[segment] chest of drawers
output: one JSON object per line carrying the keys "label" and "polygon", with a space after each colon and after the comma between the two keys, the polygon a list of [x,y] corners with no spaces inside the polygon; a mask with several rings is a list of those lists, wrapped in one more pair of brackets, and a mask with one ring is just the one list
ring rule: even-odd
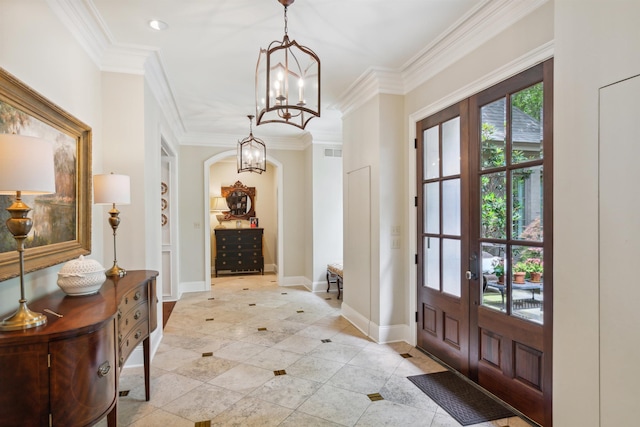
{"label": "chest of drawers", "polygon": [[263,228],[244,228],[240,229],[215,229],[216,252],[215,265],[215,274],[217,278],[219,271],[242,272],[259,272],[264,274],[263,239]]}

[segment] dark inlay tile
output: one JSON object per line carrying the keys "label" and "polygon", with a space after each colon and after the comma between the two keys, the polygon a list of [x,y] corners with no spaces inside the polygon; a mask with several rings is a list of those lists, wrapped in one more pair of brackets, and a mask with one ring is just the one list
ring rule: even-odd
{"label": "dark inlay tile", "polygon": [[213,352],[204,352],[206,353],[202,353],[202,357],[209,357],[213,356]]}
{"label": "dark inlay tile", "polygon": [[275,370],[274,373],[275,377],[276,376],[286,375],[286,371],[284,370]]}
{"label": "dark inlay tile", "polygon": [[256,304],[254,303],[250,303],[249,306],[256,306]]}
{"label": "dark inlay tile", "polygon": [[327,297],[327,298],[324,299],[326,300],[331,300],[332,298],[331,297]]}
{"label": "dark inlay tile", "polygon": [[130,391],[131,390],[121,390],[123,391],[119,391],[119,396],[128,396],[128,395]]}
{"label": "dark inlay tile", "polygon": [[303,310],[297,310],[297,313],[302,313],[305,311]]}
{"label": "dark inlay tile", "polygon": [[325,343],[329,343],[332,342],[331,339],[322,339],[321,342]]}
{"label": "dark inlay tile", "polygon": [[209,427],[211,426],[211,422],[210,420],[207,420],[203,421],[195,422],[195,426],[193,427]]}
{"label": "dark inlay tile", "polygon": [[212,321],[215,319],[213,318],[206,318],[205,321]]}
{"label": "dark inlay tile", "polygon": [[260,327],[259,326],[258,331],[267,331],[267,328],[265,327]]}
{"label": "dark inlay tile", "polygon": [[287,294],[286,292],[284,292],[280,294],[284,295],[288,295]]}
{"label": "dark inlay tile", "polygon": [[408,353],[407,353],[400,354],[401,357],[406,358],[410,358],[414,357],[410,354]]}
{"label": "dark inlay tile", "polygon": [[249,290],[249,288],[243,288],[243,290]]}
{"label": "dark inlay tile", "polygon": [[207,299],[209,300],[215,300],[215,298],[214,297],[210,297],[210,298]]}
{"label": "dark inlay tile", "polygon": [[384,400],[384,398],[378,393],[372,393],[374,394],[370,394],[366,395],[370,398],[371,401],[375,401]]}

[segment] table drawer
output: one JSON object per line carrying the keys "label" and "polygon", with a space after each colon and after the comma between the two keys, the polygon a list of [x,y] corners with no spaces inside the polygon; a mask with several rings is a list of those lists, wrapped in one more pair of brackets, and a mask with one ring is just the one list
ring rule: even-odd
{"label": "table drawer", "polygon": [[121,300],[119,307],[120,312],[124,314],[124,313],[128,312],[131,308],[144,301],[148,301],[149,298],[148,293],[148,286],[141,286],[133,289],[128,292],[124,296]]}
{"label": "table drawer", "polygon": [[149,318],[149,306],[148,301],[144,301],[136,306],[132,307],[126,312],[122,313],[118,312],[118,324],[119,336],[122,337],[127,336],[132,329],[141,321]]}
{"label": "table drawer", "polygon": [[128,334],[121,339],[119,345],[120,352],[119,363],[120,367],[139,343],[149,336],[149,324],[148,319],[143,319],[145,320],[137,324],[130,330]]}

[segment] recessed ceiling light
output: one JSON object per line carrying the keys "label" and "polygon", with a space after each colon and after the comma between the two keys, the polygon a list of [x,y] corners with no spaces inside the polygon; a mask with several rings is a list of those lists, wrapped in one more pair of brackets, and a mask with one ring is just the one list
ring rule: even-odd
{"label": "recessed ceiling light", "polygon": [[160,31],[164,30],[168,28],[168,24],[166,22],[159,20],[154,20],[156,19],[149,21],[149,26],[153,29],[159,31]]}

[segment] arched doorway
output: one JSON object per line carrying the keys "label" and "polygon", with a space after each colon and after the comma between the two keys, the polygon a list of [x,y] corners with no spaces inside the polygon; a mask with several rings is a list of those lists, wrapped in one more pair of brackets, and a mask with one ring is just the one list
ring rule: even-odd
{"label": "arched doorway", "polygon": [[[275,188],[273,192],[276,197],[276,225],[277,229],[276,236],[275,265],[279,284],[283,282],[284,265],[283,234],[283,200],[282,196],[283,180],[283,167],[282,163],[267,154],[267,167],[274,167],[276,176],[275,179]],[[206,236],[211,236],[212,232],[212,228],[210,220],[209,201],[210,195],[216,192],[210,186],[210,179],[211,167],[220,162],[227,161],[231,158],[235,160],[237,154],[235,150],[229,150],[215,155],[208,159],[204,163],[204,208],[203,217],[204,231]],[[211,256],[212,252],[211,247],[211,239],[207,238],[204,245],[205,279],[204,277],[205,289],[206,291],[210,285],[210,277],[212,270]]]}

